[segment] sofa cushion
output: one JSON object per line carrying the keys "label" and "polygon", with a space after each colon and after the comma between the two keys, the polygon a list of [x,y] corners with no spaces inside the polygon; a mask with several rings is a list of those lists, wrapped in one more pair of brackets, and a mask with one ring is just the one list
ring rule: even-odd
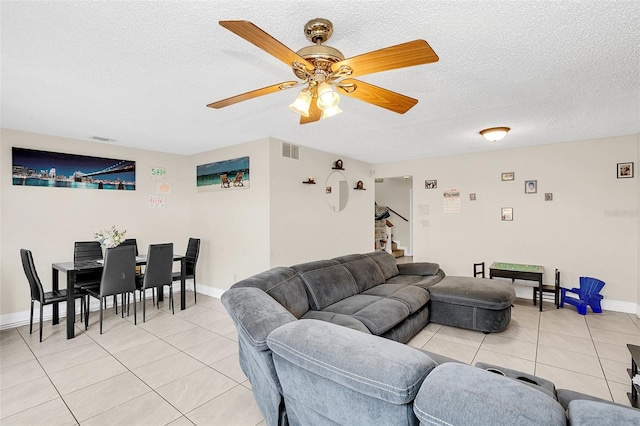
{"label": "sofa cushion", "polygon": [[298,276],[295,270],[285,267],[277,267],[245,279],[234,284],[231,288],[248,287],[253,287],[261,289],[283,306],[297,318],[299,318],[310,309],[307,293],[302,279]]}
{"label": "sofa cushion", "polygon": [[477,368],[465,364],[451,363],[444,363],[435,368],[424,381],[414,403],[414,411],[422,424],[451,425],[475,424],[480,425],[516,425],[520,426],[557,425],[566,425],[565,411],[559,403],[544,393],[511,379]]}
{"label": "sofa cushion", "polygon": [[436,275],[440,269],[439,264],[435,263],[425,262],[416,262],[414,263],[404,263],[398,265],[398,269],[400,274],[411,275],[421,275],[425,276]]}
{"label": "sofa cushion", "polygon": [[365,324],[372,334],[379,335],[385,332],[404,320],[409,316],[410,312],[407,304],[397,300],[368,295],[355,295],[342,300],[325,308],[323,312],[331,312],[349,315]]}
{"label": "sofa cushion", "polygon": [[380,269],[385,279],[386,280],[399,274],[398,266],[394,257],[390,254],[385,251],[377,251],[369,253],[364,254],[374,260]]}
{"label": "sofa cushion", "polygon": [[501,310],[511,306],[515,297],[515,291],[512,286],[505,282],[488,279],[469,277],[448,276],[429,288],[431,296],[431,300],[456,305],[461,305],[493,310]]}
{"label": "sofa cushion", "polygon": [[333,260],[322,260],[313,262],[303,263],[290,267],[299,274],[305,284],[309,297],[310,309],[321,310],[332,304],[358,293],[358,288],[354,279],[350,272],[341,264]]}
{"label": "sofa cushion", "polygon": [[441,281],[442,277],[439,275],[426,276],[416,275],[402,275],[402,274],[393,277],[385,281],[388,284],[410,284],[421,287],[424,289],[428,289],[435,284]]}
{"label": "sofa cushion", "polygon": [[343,264],[349,271],[355,280],[359,292],[365,291],[380,284],[385,282],[385,278],[382,273],[382,272],[374,260],[362,254],[353,254],[332,259]]}
{"label": "sofa cushion", "polygon": [[299,319],[305,319],[320,320],[356,330],[369,334],[371,334],[370,330],[360,321],[349,315],[334,312],[310,310]]}
{"label": "sofa cushion", "polygon": [[381,284],[360,294],[384,297],[400,301],[406,304],[411,314],[422,308],[429,300],[429,295],[428,291],[420,287],[411,285],[391,284]]}
{"label": "sofa cushion", "polygon": [[636,426],[640,424],[640,410],[632,409],[618,405],[585,400],[574,400],[569,403],[568,410],[569,423],[573,426],[583,426],[587,425],[596,426]]}

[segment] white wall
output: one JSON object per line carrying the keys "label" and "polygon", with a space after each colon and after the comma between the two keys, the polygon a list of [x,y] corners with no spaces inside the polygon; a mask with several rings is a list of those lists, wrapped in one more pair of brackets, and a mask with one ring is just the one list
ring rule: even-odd
{"label": "white wall", "polygon": [[[281,141],[267,138],[186,157],[3,129],[0,153],[0,180],[1,196],[0,249],[3,254],[0,263],[0,328],[28,320],[29,292],[18,254],[21,247],[32,250],[39,274],[45,288],[51,289],[51,263],[72,260],[74,241],[93,240],[93,232],[115,225],[128,231],[126,236],[136,238],[142,253],[150,243],[173,242],[177,253],[184,252],[189,236],[202,239],[197,272],[198,291],[218,297],[235,282],[278,265],[287,265],[345,254],[372,250],[374,191],[348,191],[349,201],[343,212],[331,212],[326,200],[324,183],[337,156],[325,152],[301,148],[299,161],[281,157]],[[10,172],[12,163],[11,150],[13,146],[35,149],[136,161],[136,191],[111,191],[13,186]],[[246,189],[198,192],[196,185],[196,165],[250,156],[250,181]],[[149,196],[155,194],[155,182],[150,175],[150,167],[166,167],[173,194],[166,195],[166,209],[149,208]],[[366,188],[373,185],[369,164],[344,158],[349,188],[353,188],[358,180],[363,180]],[[301,184],[310,175],[316,176],[318,185]]]}
{"label": "white wall", "polygon": [[[435,158],[429,158],[399,163],[376,165],[376,176],[414,175],[414,261],[437,261],[449,275],[471,275],[473,262],[485,261],[488,267],[494,261],[514,262],[543,265],[545,269],[545,283],[552,283],[554,268],[560,269],[564,287],[577,286],[579,275],[594,276],[605,281],[605,307],[636,313],[639,296],[639,203],[640,197],[638,172],[640,135],[628,136]],[[457,188],[461,190],[461,212],[457,214],[443,214],[443,189]],[[632,179],[616,179],[616,163],[634,161],[637,175]],[[500,207],[514,207],[514,220],[510,222],[500,221]],[[524,194],[524,180],[538,180],[538,194]],[[425,179],[438,179],[438,188],[430,191],[424,188]],[[504,182],[500,179],[501,172],[515,172],[515,181]],[[545,192],[553,193],[553,201],[544,201]],[[428,207],[428,214],[420,215],[420,205]],[[477,201],[469,201],[469,193],[477,193]]]}
{"label": "white wall", "polygon": [[[390,178],[385,176],[383,182],[375,183],[375,199],[378,205],[389,207],[401,215],[408,220],[410,220],[410,191],[412,188],[412,179],[405,179],[401,177],[392,177]],[[411,230],[410,223],[391,212],[391,216],[387,219],[394,225],[392,229],[393,235],[393,241],[398,243],[402,247],[410,249],[407,255],[411,255],[411,242],[410,234]],[[383,176],[375,176],[379,178]]]}
{"label": "white wall", "polygon": [[[92,241],[94,232],[115,225],[120,229],[127,229],[127,237],[136,238],[141,252],[145,252],[148,245],[153,243],[174,242],[177,252],[184,252],[189,234],[187,230],[187,211],[184,207],[188,205],[186,172],[188,164],[185,157],[102,144],[2,129],[0,135],[1,168],[0,178],[1,198],[0,247],[2,254],[0,262],[0,312],[3,318],[8,314],[26,312],[28,320],[29,290],[20,261],[19,248],[31,249],[41,281],[46,289],[51,289],[51,263],[72,260],[74,241]],[[13,186],[10,172],[12,168],[11,147],[17,147],[130,160],[136,161],[136,191],[129,191]],[[149,208],[149,196],[156,194],[155,183],[150,174],[151,167],[165,167],[168,175],[167,179],[172,185],[172,194],[166,196],[166,208]]]}
{"label": "white wall", "polygon": [[[269,255],[270,240],[269,229],[270,216],[269,207],[270,192],[269,138],[258,140],[194,155],[189,158],[188,173],[188,185],[189,202],[186,209],[189,219],[189,234],[196,238],[201,238],[201,250],[197,266],[198,284],[208,287],[198,290],[218,297],[235,282],[270,268]],[[242,157],[249,156],[250,182],[246,188],[207,192],[196,192],[196,167],[199,165]]]}
{"label": "white wall", "polygon": [[[371,164],[343,157],[344,169],[341,173],[346,177],[348,184],[348,201],[344,210],[337,212],[330,209],[325,191],[327,180],[338,157],[334,154],[307,148],[300,147],[299,161],[281,156],[281,141],[272,138],[271,156],[271,266],[290,265],[307,261],[330,258],[346,254],[368,252],[373,251],[374,197],[373,179],[370,174]],[[354,190],[359,179],[363,181],[366,191]],[[317,185],[303,184],[310,176],[314,177]]]}
{"label": "white wall", "polygon": [[[337,155],[300,147],[300,161],[281,157],[281,141],[268,138],[187,157],[2,129],[0,137],[0,327],[6,326],[17,315],[28,319],[29,293],[17,252],[22,248],[32,249],[44,287],[51,288],[50,263],[72,259],[74,241],[91,240],[95,231],[113,224],[128,230],[128,236],[137,238],[142,251],[150,243],[174,242],[177,252],[183,252],[190,236],[202,238],[198,275],[199,290],[218,296],[236,281],[272,267],[373,250],[374,183],[369,164],[342,157],[349,186],[349,201],[342,213],[329,210],[325,195],[325,182]],[[575,285],[579,275],[592,275],[605,280],[605,308],[635,312],[640,300],[640,236],[639,135],[376,165],[376,176],[414,175],[414,259],[439,262],[449,275],[471,275],[473,262],[508,261],[543,265],[548,273],[559,267],[565,286]],[[11,146],[132,160],[137,162],[137,190],[125,192],[12,186],[11,175]],[[225,192],[196,192],[196,165],[244,156],[250,156],[251,180],[249,189]],[[150,176],[150,167],[166,167],[173,189],[163,210],[148,207],[149,196],[155,194],[155,183]],[[442,213],[442,189],[460,188],[462,196],[460,214]],[[635,161],[635,179],[615,179],[616,162]],[[524,194],[524,179],[538,179],[538,194]],[[514,207],[514,222],[500,222],[500,207]],[[500,182],[500,172],[515,171],[515,182]],[[438,179],[438,190],[424,190],[424,179]],[[301,184],[309,176],[315,176],[317,185]],[[363,180],[366,191],[353,190],[358,180]],[[554,201],[544,202],[544,192],[553,192]],[[420,215],[420,206],[428,205],[428,215]],[[477,193],[477,201],[469,202],[468,193]]]}

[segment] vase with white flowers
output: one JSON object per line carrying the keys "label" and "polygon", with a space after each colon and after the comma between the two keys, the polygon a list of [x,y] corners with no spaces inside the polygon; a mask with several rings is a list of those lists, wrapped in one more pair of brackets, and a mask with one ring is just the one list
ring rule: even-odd
{"label": "vase with white flowers", "polygon": [[116,247],[122,243],[125,239],[126,230],[119,231],[114,225],[109,229],[105,230],[101,230],[93,234],[95,239],[99,241],[103,249],[111,248]]}

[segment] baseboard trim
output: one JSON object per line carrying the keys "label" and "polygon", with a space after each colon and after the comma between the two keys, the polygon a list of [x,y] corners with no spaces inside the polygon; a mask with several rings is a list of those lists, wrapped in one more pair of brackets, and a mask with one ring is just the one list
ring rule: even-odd
{"label": "baseboard trim", "polygon": [[[637,316],[640,311],[640,305],[630,302],[626,302],[607,299],[603,299],[601,303],[603,310],[613,311],[617,312],[633,314]],[[516,293],[516,297],[525,299],[529,299],[532,304],[532,286],[515,286]],[[546,303],[553,294],[545,293],[545,301]],[[588,313],[591,312],[589,308]]]}
{"label": "baseboard trim", "polygon": [[[0,315],[0,330],[2,330],[29,325],[30,310],[25,311],[17,312],[8,314]],[[223,291],[215,289],[197,283],[197,291],[208,296],[219,298]],[[43,307],[43,321],[51,320],[53,317],[53,308],[51,304]],[[59,303],[59,319],[66,318],[66,302]],[[91,297],[90,306],[90,312],[99,311],[99,301]],[[34,324],[39,320],[39,305],[36,301],[34,305]],[[113,308],[113,298],[108,296],[106,308]],[[193,288],[193,280],[186,280],[186,287],[187,291]],[[177,294],[180,290],[180,286],[174,283],[173,292]],[[79,313],[80,302],[76,301],[76,313]],[[168,297],[169,291],[166,287],[164,292]],[[150,299],[152,294],[148,293],[145,299]]]}
{"label": "baseboard trim", "polygon": [[[24,326],[29,324],[29,317],[30,313],[28,309],[25,311],[0,315],[0,330],[2,330]],[[635,303],[604,299],[601,306],[605,310],[633,314],[640,318],[640,305]],[[200,284],[196,284],[197,293],[220,299],[224,291],[217,288]],[[516,297],[532,300],[532,287],[516,287]],[[44,306],[43,321],[52,320],[52,305]],[[60,318],[64,318],[66,311],[66,302],[59,304]],[[99,302],[92,298],[90,311],[99,310]],[[192,288],[193,284],[192,280],[187,280],[187,289]],[[38,317],[38,306],[34,312],[34,322]],[[112,298],[108,298],[107,307],[112,307]],[[174,293],[179,291],[179,287],[174,286]],[[168,289],[164,293],[168,295]],[[147,299],[151,297],[150,294]]]}

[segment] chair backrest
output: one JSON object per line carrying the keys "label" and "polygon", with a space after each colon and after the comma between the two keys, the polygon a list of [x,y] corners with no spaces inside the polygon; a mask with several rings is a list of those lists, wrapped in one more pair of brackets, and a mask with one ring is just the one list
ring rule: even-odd
{"label": "chair backrest", "polygon": [[20,249],[20,254],[24,271],[30,286],[32,300],[37,300],[43,303],[44,299],[44,291],[42,287],[41,282],[38,276],[33,259],[31,251],[24,249]]}
{"label": "chair backrest", "polygon": [[138,256],[139,253],[137,244],[137,240],[134,238],[129,238],[131,239],[126,239],[119,245],[122,246],[122,245],[126,246],[130,245],[135,247],[135,256]]}
{"label": "chair backrest", "polygon": [[556,288],[559,288],[560,286],[560,271],[557,269],[555,269],[555,284]]}
{"label": "chair backrest", "polygon": [[580,277],[580,293],[579,295],[581,299],[583,299],[592,295],[597,294],[600,292],[605,284],[604,282],[598,279],[590,277]]}
{"label": "chair backrest", "polygon": [[120,245],[116,247],[107,249],[105,257],[100,286],[100,296],[105,296],[127,292],[132,292],[136,290],[135,281],[135,268],[136,264],[135,255],[135,247],[128,245]]}
{"label": "chair backrest", "polygon": [[185,256],[186,266],[185,274],[188,276],[194,275],[197,261],[199,256],[200,239],[193,238],[189,238],[189,239]]}
{"label": "chair backrest", "polygon": [[81,242],[75,242],[74,247],[74,262],[82,261],[87,260],[95,260],[103,258],[102,247],[98,241],[85,241]]}
{"label": "chair backrest", "polygon": [[164,244],[158,244],[150,245],[147,254],[147,262],[144,276],[143,285],[144,289],[172,284],[173,252],[173,243],[166,243]]}

